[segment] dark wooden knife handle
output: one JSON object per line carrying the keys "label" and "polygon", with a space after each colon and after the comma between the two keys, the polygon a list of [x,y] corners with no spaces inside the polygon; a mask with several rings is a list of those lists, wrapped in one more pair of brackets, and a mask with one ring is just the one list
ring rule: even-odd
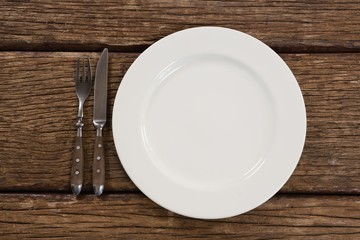
{"label": "dark wooden knife handle", "polygon": [[72,161],[71,178],[71,186],[72,192],[76,195],[78,195],[81,191],[83,183],[83,168],[84,160],[83,155],[84,157],[83,150],[82,138],[81,136],[77,136],[75,140],[75,147]]}
{"label": "dark wooden knife handle", "polygon": [[100,196],[102,193],[104,189],[105,179],[105,158],[103,140],[103,136],[96,136],[93,165],[93,189],[96,196]]}

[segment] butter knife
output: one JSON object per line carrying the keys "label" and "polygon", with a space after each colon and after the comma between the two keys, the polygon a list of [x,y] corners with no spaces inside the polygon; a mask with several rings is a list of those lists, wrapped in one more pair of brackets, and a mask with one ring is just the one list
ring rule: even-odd
{"label": "butter knife", "polygon": [[93,169],[93,190],[96,196],[100,196],[104,190],[105,178],[105,156],[104,151],[103,136],[102,131],[106,123],[107,93],[108,67],[108,50],[106,47],[103,51],[97,64],[95,77],[94,96],[93,123],[96,129],[96,137],[94,150]]}

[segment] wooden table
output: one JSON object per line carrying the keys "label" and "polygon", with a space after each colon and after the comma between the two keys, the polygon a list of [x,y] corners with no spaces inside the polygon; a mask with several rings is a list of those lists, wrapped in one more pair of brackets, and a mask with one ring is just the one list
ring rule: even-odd
{"label": "wooden table", "polygon": [[[336,1],[259,1],[169,1],[161,0],[97,1],[0,1],[0,210],[0,239],[17,239],[238,239],[242,237],[246,239],[360,239],[360,3],[352,0]],[[245,32],[263,41],[279,53],[293,71],[303,92],[307,109],[308,127],[305,148],[298,167],[286,185],[270,200],[256,209],[243,215],[227,219],[207,221],[186,218],[163,209],[141,194],[124,172],[115,151],[111,129],[111,111],[115,95],[124,74],[136,57],[148,46],[164,36],[182,29],[203,25],[225,26]],[[94,130],[91,123],[93,96],[85,104],[85,184],[83,193],[77,198],[72,195],[69,187],[70,165],[74,142],[77,105],[74,77],[75,60],[79,57],[89,55],[93,60],[93,66],[104,46],[110,49],[109,83],[109,122],[105,130],[107,165],[105,194],[98,198],[93,195],[91,189],[91,161],[93,152]]]}

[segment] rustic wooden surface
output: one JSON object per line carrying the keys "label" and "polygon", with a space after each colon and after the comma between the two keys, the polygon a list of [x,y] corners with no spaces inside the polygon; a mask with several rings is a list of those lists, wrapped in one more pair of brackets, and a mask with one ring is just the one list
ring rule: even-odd
{"label": "rustic wooden surface", "polygon": [[36,235],[46,239],[120,239],[170,239],[174,238],[179,239],[189,238],[200,239],[237,239],[241,238],[256,239],[350,239],[360,235],[360,203],[357,197],[341,196],[318,197],[310,196],[279,196],[275,197],[255,210],[243,215],[227,219],[215,220],[195,220],[179,216],[160,207],[143,196],[138,194],[125,194],[107,195],[100,199],[93,196],[83,196],[77,199],[71,195],[45,194],[21,195],[4,194],[0,200],[0,223],[0,236],[4,236],[7,240],[29,238]]}
{"label": "rustic wooden surface", "polygon": [[[316,239],[360,239],[360,48],[360,3],[353,1],[258,1],[139,1],[0,1],[0,135],[0,239],[185,239]],[[277,195],[260,207],[244,215],[228,219],[211,221],[195,220],[179,216],[161,208],[142,195],[126,175],[116,154],[111,134],[111,111],[116,91],[124,74],[132,62],[144,49],[155,41],[175,31],[190,27],[209,25],[229,27],[246,32],[260,39],[279,52],[296,76],[303,93],[307,109],[308,127],[305,148],[298,167],[288,182]],[[91,192],[91,160],[85,162],[85,192],[78,198],[73,197],[69,188],[70,164],[74,141],[77,104],[74,86],[74,74],[75,60],[82,56],[91,56],[94,65],[103,47],[110,48],[109,85],[109,123],[105,129],[107,164],[105,195],[97,199]],[[93,97],[91,94],[85,105],[85,159],[92,159],[94,131],[91,121]]]}
{"label": "rustic wooden surface", "polygon": [[[4,71],[0,76],[1,86],[0,104],[1,119],[0,123],[1,143],[4,152],[0,156],[0,191],[69,191],[70,165],[76,131],[75,126],[77,110],[77,99],[74,89],[74,65],[77,57],[88,55],[95,61],[99,55],[95,53],[77,53],[1,52],[0,63]],[[360,193],[360,144],[360,84],[360,54],[348,54],[282,54],[283,58],[288,64],[295,74],[304,94],[308,117],[308,127],[306,143],[300,163],[292,177],[281,192],[330,193]],[[111,53],[109,71],[109,121],[105,129],[107,162],[106,191],[137,191],[120,165],[112,139],[111,130],[111,111],[116,91],[126,70],[138,54],[131,53]],[[85,103],[84,149],[86,159],[92,159],[93,153],[94,128],[92,124],[92,111],[93,95]],[[91,191],[91,161],[85,161],[85,191]]]}
{"label": "rustic wooden surface", "polygon": [[332,1],[287,0],[283,1],[227,1],[223,0],[195,1],[191,0],[179,1],[156,0],[152,1],[137,0],[107,1],[48,1],[5,1],[0,4],[2,11],[0,15],[0,34],[1,38],[0,47],[9,50],[74,50],[99,51],[105,46],[109,46],[110,50],[131,51],[138,49],[142,49],[160,38],[176,31],[191,27],[208,25],[229,27],[246,32],[258,38],[277,50],[282,51],[360,51],[359,37],[360,27],[360,5],[356,0]]}

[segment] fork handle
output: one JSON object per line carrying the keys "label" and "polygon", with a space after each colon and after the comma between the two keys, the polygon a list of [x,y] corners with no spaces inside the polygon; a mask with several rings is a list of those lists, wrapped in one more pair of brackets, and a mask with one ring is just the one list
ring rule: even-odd
{"label": "fork handle", "polygon": [[104,189],[105,179],[105,159],[104,148],[102,132],[102,128],[98,127],[100,128],[97,128],[97,134],[95,142],[94,154],[93,165],[93,190],[96,196],[100,196],[102,193]]}
{"label": "fork handle", "polygon": [[82,134],[79,134],[79,130],[81,133],[81,128],[79,129],[78,127],[78,136],[76,136],[75,143],[75,147],[72,161],[71,178],[71,188],[74,195],[78,195],[81,191],[83,183],[83,162],[84,164],[83,153]]}

